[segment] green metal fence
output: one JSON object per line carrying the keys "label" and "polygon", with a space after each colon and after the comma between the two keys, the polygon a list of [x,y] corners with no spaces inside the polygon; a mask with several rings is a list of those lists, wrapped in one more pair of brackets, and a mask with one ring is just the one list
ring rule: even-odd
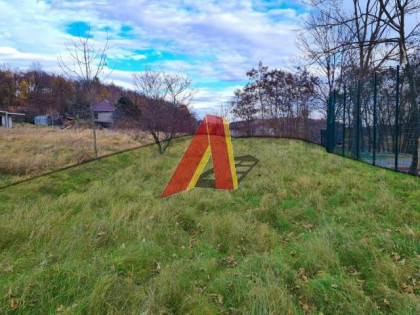
{"label": "green metal fence", "polygon": [[361,80],[345,86],[342,90],[332,92],[328,100],[327,127],[324,143],[327,151],[333,153],[359,160],[378,166],[419,175],[417,171],[419,167],[418,159],[420,130],[419,97],[417,92],[420,88],[420,66],[412,67],[411,72],[398,66],[394,68],[386,68],[375,73],[367,80]]}

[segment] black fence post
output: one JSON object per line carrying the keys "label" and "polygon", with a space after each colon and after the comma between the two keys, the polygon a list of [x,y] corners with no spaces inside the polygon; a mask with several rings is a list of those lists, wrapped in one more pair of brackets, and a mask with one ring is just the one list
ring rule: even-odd
{"label": "black fence post", "polygon": [[320,130],[321,140],[321,145],[325,148],[327,148],[326,137],[327,130],[322,130],[324,129]]}
{"label": "black fence post", "polygon": [[356,123],[356,159],[360,160],[361,159],[360,150],[360,141],[361,121],[361,95],[361,82],[362,81],[358,80],[357,90],[357,94]]}
{"label": "black fence post", "polygon": [[327,136],[326,142],[326,146],[327,152],[331,153],[333,152],[334,144],[334,125],[335,121],[334,112],[333,99],[331,95],[331,93],[328,99],[327,118],[327,133],[326,138]]}
{"label": "black fence post", "polygon": [[376,156],[377,136],[377,89],[377,74],[375,71],[374,76],[374,82],[373,80],[374,88],[374,94],[373,113],[373,158],[372,156],[373,161],[373,165],[376,165]]}
{"label": "black fence post", "polygon": [[395,118],[395,142],[394,140],[395,146],[395,171],[398,171],[398,146],[399,124],[399,65],[397,65],[396,72],[396,99]]}
{"label": "black fence post", "polygon": [[335,152],[336,144],[336,128],[335,130],[336,124],[336,112],[335,114],[336,108],[336,94],[337,92],[334,88],[333,93],[333,103],[332,107],[333,111],[333,152]]}
{"label": "black fence post", "polygon": [[342,151],[342,155],[345,156],[345,128],[346,130],[345,120],[346,102],[346,85],[344,85],[343,102],[343,135]]}

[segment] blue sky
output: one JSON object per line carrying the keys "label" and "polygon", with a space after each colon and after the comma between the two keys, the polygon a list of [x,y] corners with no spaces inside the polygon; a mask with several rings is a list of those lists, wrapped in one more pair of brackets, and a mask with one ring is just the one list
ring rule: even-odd
{"label": "blue sky", "polygon": [[235,89],[246,84],[246,72],[258,64],[260,60],[271,67],[286,68],[298,53],[294,43],[296,31],[309,9],[299,1],[267,1],[263,0],[223,1],[188,0],[174,1],[147,1],[137,0],[115,1],[108,0],[86,1],[62,0],[24,0],[16,1],[0,0],[0,13],[4,18],[0,19],[0,63],[7,63],[20,70],[28,69],[34,61],[39,62],[46,71],[60,73],[56,57],[61,54],[66,59],[64,43],[78,35],[78,29],[82,36],[87,36],[90,27],[89,37],[98,48],[103,45],[107,32],[109,36],[108,67],[113,70],[107,80],[127,88],[132,88],[132,74],[143,71],[146,65],[161,66],[168,72],[181,72],[190,76],[198,90],[191,104],[200,116],[206,113],[214,113],[222,102],[228,101]]}

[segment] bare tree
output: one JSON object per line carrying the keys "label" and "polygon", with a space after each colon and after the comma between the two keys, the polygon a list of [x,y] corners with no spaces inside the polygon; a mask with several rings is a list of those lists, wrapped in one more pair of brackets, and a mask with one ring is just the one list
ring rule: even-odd
{"label": "bare tree", "polygon": [[235,118],[241,119],[244,123],[239,122],[238,125],[245,129],[246,136],[251,136],[253,133],[253,129],[252,122],[255,118],[258,111],[255,104],[255,97],[254,93],[250,92],[248,87],[246,85],[243,90],[237,89],[234,91],[234,95],[231,101],[232,113]]}
{"label": "bare tree", "polygon": [[[314,39],[328,31],[338,35],[344,29],[349,36],[343,37],[325,50],[322,45],[318,45],[318,54],[315,50],[312,59],[317,60],[317,56],[333,55],[337,53],[343,56],[342,52],[346,52],[349,66],[340,71],[349,79],[354,78],[365,80],[388,61],[395,60],[404,65],[404,71],[409,81],[410,99],[410,118],[407,122],[410,152],[413,158],[410,168],[412,174],[419,174],[419,154],[420,116],[418,105],[415,100],[417,96],[414,79],[414,75],[410,58],[410,51],[414,51],[419,48],[419,21],[408,23],[409,16],[413,18],[420,12],[420,0],[352,0],[350,9],[344,9],[344,1],[328,0],[307,0],[315,9],[311,19],[306,24],[307,34]],[[367,112],[362,113],[362,118],[367,119]],[[308,45],[303,42],[303,47],[308,51]],[[366,125],[370,124],[365,120]]]}
{"label": "bare tree", "polygon": [[304,24],[304,33],[300,37],[298,45],[310,59],[319,64],[321,61],[326,70],[334,70],[330,66],[337,65],[343,76],[343,70],[347,70],[347,76],[365,80],[372,70],[379,68],[395,53],[395,49],[387,45],[391,41],[388,37],[388,30],[383,20],[384,12],[377,0],[367,0],[363,1],[355,0],[345,2],[352,5],[345,9],[344,2],[335,0],[310,0],[308,1],[315,9]]}
{"label": "bare tree", "polygon": [[416,100],[417,95],[412,64],[410,59],[409,50],[419,49],[419,29],[420,23],[417,22],[409,27],[407,20],[409,16],[418,14],[420,11],[420,1],[412,0],[379,0],[381,9],[385,14],[382,16],[375,16],[377,20],[382,22],[393,31],[396,37],[390,39],[399,50],[399,63],[405,66],[405,71],[408,77],[410,94],[410,105],[409,131],[408,135],[409,141],[409,146],[412,156],[412,161],[410,167],[410,174],[419,175],[419,152],[420,124],[420,118],[419,107]]}
{"label": "bare tree", "polygon": [[213,109],[213,114],[221,117],[228,118],[231,112],[231,103],[229,102],[223,102],[221,98],[219,98],[218,103],[218,108],[214,110]]}
{"label": "bare tree", "polygon": [[156,144],[158,145],[159,153],[164,154],[177,132],[189,132],[191,127],[194,125],[192,116],[188,108],[195,91],[192,86],[192,82],[189,77],[178,72],[174,74],[167,73],[161,68],[154,70],[147,65],[145,71],[140,74],[133,74],[133,78],[134,84],[141,94],[145,96],[145,100],[143,105],[142,122],[142,127],[151,134]]}
{"label": "bare tree", "polygon": [[78,36],[77,40],[72,40],[68,43],[65,43],[65,47],[68,54],[68,60],[66,60],[60,55],[58,58],[58,63],[64,74],[71,79],[78,81],[86,92],[87,101],[88,101],[90,109],[90,119],[93,135],[94,156],[96,160],[98,156],[98,151],[96,135],[96,125],[93,110],[93,91],[92,89],[94,82],[99,80],[101,75],[103,75],[107,65],[106,58],[106,54],[109,48],[108,43],[108,33],[106,36],[106,40],[104,46],[99,49],[95,48],[95,44],[90,39],[90,26],[85,37],[82,36],[78,28]]}
{"label": "bare tree", "polygon": [[259,112],[261,116],[262,126],[262,132],[265,133],[265,121],[267,112],[266,95],[264,95],[265,88],[264,84],[265,82],[262,78],[266,73],[269,67],[263,65],[262,61],[260,61],[258,67],[259,68],[254,68],[247,72],[248,78],[254,83],[249,85],[250,88],[254,90],[256,96],[257,96],[256,100],[258,101],[259,105]]}
{"label": "bare tree", "polygon": [[189,105],[193,97],[196,92],[195,88],[193,88],[192,84],[192,80],[187,76],[180,73],[180,69],[177,73],[173,74],[165,73],[162,68],[161,70],[165,87],[167,90],[167,100],[176,106],[184,105],[187,106]]}
{"label": "bare tree", "polygon": [[[340,88],[342,80],[339,80],[343,72],[346,62],[348,62],[346,51],[343,49],[335,51],[332,49],[338,46],[344,41],[346,41],[349,34],[343,25],[339,25],[335,28],[326,26],[336,21],[331,17],[335,14],[329,8],[327,12],[322,11],[317,14],[312,13],[305,22],[302,31],[298,34],[297,47],[300,49],[308,63],[305,67],[309,66],[317,75],[323,79],[317,90],[319,99],[325,104],[327,103],[329,95],[336,89]],[[326,104],[322,112],[326,115]]]}
{"label": "bare tree", "polygon": [[[253,127],[260,127],[263,122],[263,117],[268,119],[267,130],[258,130],[258,134],[291,137],[308,137],[309,123],[310,114],[319,107],[314,97],[315,93],[314,88],[317,83],[318,78],[309,74],[305,69],[295,73],[288,72],[277,69],[269,69],[264,66],[264,70],[257,79],[247,73],[250,80],[242,89],[237,89],[231,101],[233,115],[237,118],[242,119],[236,125],[243,128],[247,135],[251,135],[254,132]],[[260,114],[261,110],[265,110],[265,116]],[[256,119],[257,114],[261,115],[261,119]],[[263,67],[261,62],[259,68]],[[263,107],[259,106],[264,103]]]}

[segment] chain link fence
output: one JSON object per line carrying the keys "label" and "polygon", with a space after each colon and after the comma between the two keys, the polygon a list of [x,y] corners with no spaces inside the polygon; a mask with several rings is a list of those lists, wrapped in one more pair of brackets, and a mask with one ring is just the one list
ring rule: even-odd
{"label": "chain link fence", "polygon": [[352,84],[344,86],[342,90],[331,93],[328,104],[327,130],[321,133],[321,137],[328,152],[363,161],[370,164],[403,172],[407,172],[418,175],[419,164],[418,160],[420,128],[419,101],[417,97],[420,83],[420,67],[416,66],[409,69],[397,67],[393,68],[387,68],[379,70],[366,80],[359,80]]}

